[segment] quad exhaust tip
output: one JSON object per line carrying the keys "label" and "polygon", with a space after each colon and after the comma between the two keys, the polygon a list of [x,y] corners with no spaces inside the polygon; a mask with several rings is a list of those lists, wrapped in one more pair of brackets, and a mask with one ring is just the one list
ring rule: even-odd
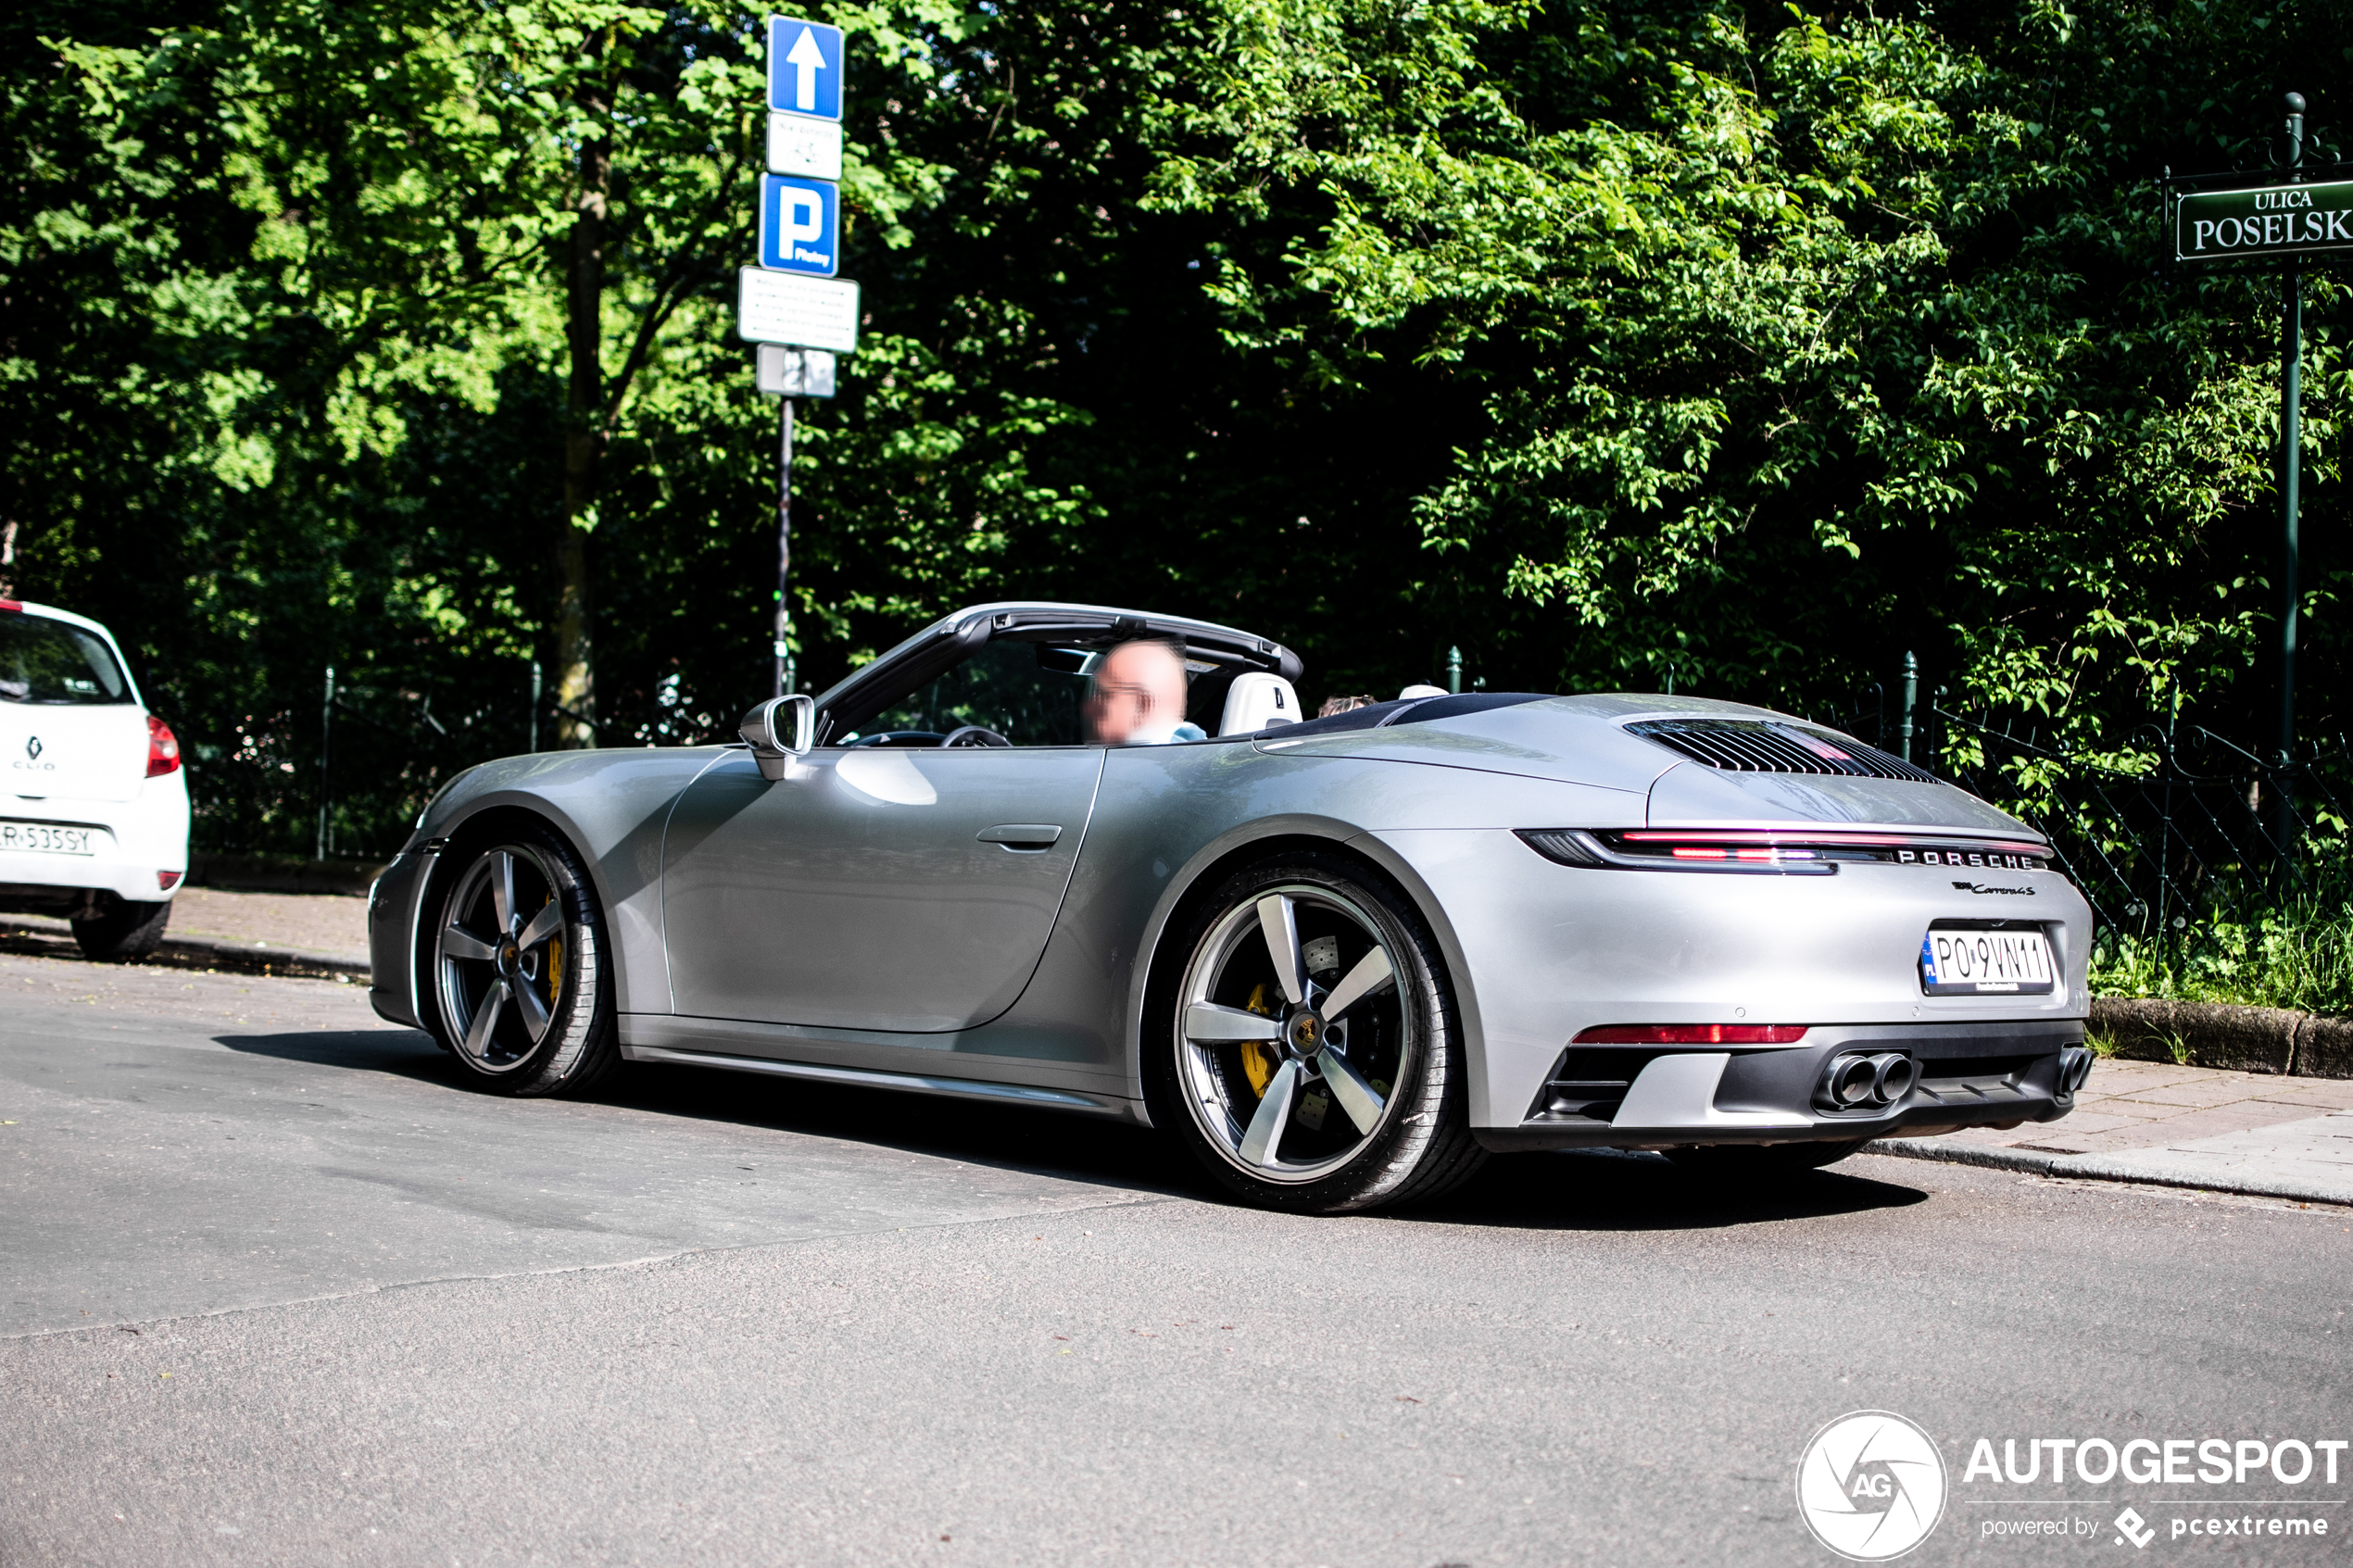
{"label": "quad exhaust tip", "polygon": [[2081,1089],[2087,1080],[2095,1060],[2091,1051],[2082,1047],[2070,1047],[2062,1052],[2059,1072],[2059,1084],[2061,1094],[2071,1097]]}
{"label": "quad exhaust tip", "polygon": [[1845,1053],[1834,1057],[1826,1067],[1818,1098],[1833,1109],[1848,1110],[1883,1109],[1906,1098],[1918,1081],[1918,1066],[1909,1056],[1896,1051],[1872,1054]]}

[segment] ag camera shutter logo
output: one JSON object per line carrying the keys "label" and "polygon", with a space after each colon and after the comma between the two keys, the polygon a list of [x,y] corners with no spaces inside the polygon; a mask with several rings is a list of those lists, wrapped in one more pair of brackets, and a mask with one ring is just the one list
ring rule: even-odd
{"label": "ag camera shutter logo", "polygon": [[1817,1539],[1837,1555],[1856,1562],[1885,1562],[1907,1553],[1934,1532],[1946,1501],[1947,1479],[1944,1461],[1933,1440],[1915,1424],[1890,1411],[1864,1411],[1839,1417],[1818,1431],[1806,1448],[1797,1473],[1797,1499],[1802,1518]]}

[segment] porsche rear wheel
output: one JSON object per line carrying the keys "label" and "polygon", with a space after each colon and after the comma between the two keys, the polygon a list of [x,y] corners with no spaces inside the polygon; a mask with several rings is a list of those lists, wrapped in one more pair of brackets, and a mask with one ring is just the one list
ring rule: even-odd
{"label": "porsche rear wheel", "polygon": [[593,890],[574,852],[550,831],[522,826],[475,841],[447,859],[449,868],[421,935],[420,968],[430,977],[426,1010],[428,1025],[476,1087],[517,1097],[582,1093],[605,1077],[619,1061],[605,927]]}
{"label": "porsche rear wheel", "polygon": [[1408,899],[1384,879],[1344,857],[1306,854],[1264,862],[1229,878],[1177,933],[1154,989],[1152,1017],[1158,1038],[1147,1042],[1156,1112],[1227,1189],[1259,1206],[1313,1214],[1358,1210],[1435,1196],[1471,1175],[1485,1157],[1467,1132],[1466,1076],[1450,983],[1434,939]]}

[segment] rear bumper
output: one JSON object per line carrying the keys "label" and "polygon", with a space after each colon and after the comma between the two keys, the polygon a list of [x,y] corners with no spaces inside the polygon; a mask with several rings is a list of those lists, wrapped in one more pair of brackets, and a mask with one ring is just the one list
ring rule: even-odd
{"label": "rear bumper", "polygon": [[[65,913],[88,905],[87,894],[103,893],[129,902],[168,902],[182,884],[188,865],[190,810],[183,772],[176,771],[145,781],[130,800],[96,800],[76,797],[0,797],[0,817],[68,829],[90,829],[96,846],[94,854],[81,855],[0,850],[0,912]],[[159,885],[163,873],[172,878],[171,888]]]}
{"label": "rear bumper", "polygon": [[[1592,1101],[1572,1115],[1531,1106],[1531,1118],[1514,1127],[1472,1129],[1477,1141],[1495,1151],[1841,1141],[2055,1121],[2073,1109],[2074,1098],[2061,1087],[2061,1052],[2083,1044],[2082,1019],[1956,1024],[1843,1025],[1814,1028],[1793,1046],[1708,1050],[1691,1047],[1577,1047],[1569,1069],[1583,1082],[1619,1073],[1629,1085],[1620,1101]],[[1880,1111],[1826,1111],[1815,1097],[1832,1057],[1856,1053],[1905,1053],[1919,1066],[1919,1081],[1906,1096]]]}

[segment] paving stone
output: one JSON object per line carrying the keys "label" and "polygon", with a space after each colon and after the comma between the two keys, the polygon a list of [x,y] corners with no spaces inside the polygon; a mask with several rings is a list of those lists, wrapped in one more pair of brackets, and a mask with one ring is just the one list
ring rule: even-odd
{"label": "paving stone", "polygon": [[2059,1121],[2003,1130],[1978,1128],[1935,1137],[1894,1140],[1873,1146],[1880,1152],[1974,1163],[2056,1175],[2183,1185],[2309,1201],[2353,1205],[2353,1080],[2302,1079],[2232,1071],[2111,1060],[2098,1063],[2075,1111]]}
{"label": "paving stone", "polygon": [[2309,1119],[2313,1115],[2313,1108],[2258,1101],[2242,1101],[2231,1105],[2193,1110],[2154,1125],[2143,1136],[2144,1143],[2151,1147],[2160,1147],[2236,1132],[2258,1129]]}
{"label": "paving stone", "polygon": [[2252,1081],[2246,1074],[2219,1073],[2209,1081],[2174,1084],[2133,1092],[2128,1098],[2141,1104],[2182,1107],[2187,1109],[2210,1107],[2256,1100],[2266,1091],[2284,1080]]}
{"label": "paving stone", "polygon": [[2336,1202],[2353,1202],[2353,1111],[2337,1111],[2324,1117],[2305,1119],[2127,1153],[2086,1155],[2087,1173],[2125,1180],[2139,1179],[2282,1192],[2303,1188],[2315,1198]]}
{"label": "paving stone", "polygon": [[2312,1079],[2289,1079],[2277,1081],[2277,1087],[2268,1088],[2259,1098],[2284,1103],[2295,1102],[2323,1106],[2333,1109],[2353,1109],[2353,1080]]}

